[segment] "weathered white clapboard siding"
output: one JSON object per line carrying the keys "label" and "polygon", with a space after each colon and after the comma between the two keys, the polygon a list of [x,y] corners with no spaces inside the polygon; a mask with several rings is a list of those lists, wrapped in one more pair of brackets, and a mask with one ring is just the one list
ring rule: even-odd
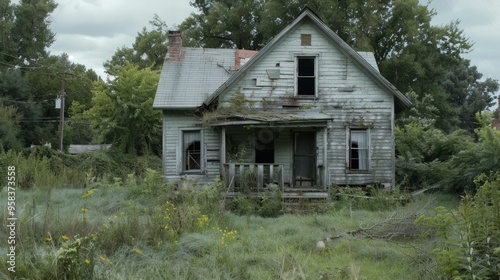
{"label": "weathered white clapboard siding", "polygon": [[[335,49],[319,30],[306,23],[299,26],[284,40],[280,42],[252,69],[219,101],[225,106],[235,92],[242,92],[255,108],[281,109],[285,106],[296,106],[300,108],[311,108],[321,110],[334,118],[328,124],[326,163],[324,161],[323,134],[320,130],[317,134],[317,166],[324,166],[327,171],[327,182],[340,185],[355,185],[375,183],[391,184],[393,176],[394,147],[393,128],[394,95],[386,92],[341,52]],[[311,99],[295,97],[295,54],[308,55],[318,55],[318,96]],[[348,128],[370,127],[370,170],[366,172],[356,172],[348,170]],[[282,132],[276,144],[275,157],[276,162],[284,165],[286,181],[291,181],[293,169],[293,150],[290,129],[285,139]],[[312,46],[300,46],[300,34],[312,34]],[[280,69],[280,76],[276,79],[269,79],[266,69]]]}
{"label": "weathered white clapboard siding", "polygon": [[189,177],[195,179],[201,183],[212,181],[216,175],[220,175],[220,138],[216,131],[211,128],[205,128],[200,125],[199,117],[194,116],[194,112],[175,110],[169,111],[165,110],[163,113],[163,146],[164,170],[165,178],[170,181],[177,181],[183,178],[185,174],[183,173],[182,166],[183,149],[182,148],[182,131],[190,129],[200,129],[202,132],[202,145],[203,153],[202,160],[203,170],[199,173],[189,173]]}

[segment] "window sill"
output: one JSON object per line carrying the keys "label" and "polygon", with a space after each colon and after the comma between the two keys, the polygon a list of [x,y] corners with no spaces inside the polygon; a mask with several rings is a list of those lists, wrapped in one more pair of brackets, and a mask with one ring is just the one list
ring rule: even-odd
{"label": "window sill", "polygon": [[311,100],[315,100],[320,98],[316,95],[302,95],[296,94],[294,97],[294,98],[298,99]]}
{"label": "window sill", "polygon": [[346,169],[346,174],[370,174],[373,173],[369,170],[356,170]]}
{"label": "window sill", "polygon": [[190,171],[183,171],[179,174],[182,175],[204,175],[205,173],[204,171],[200,170],[194,170]]}

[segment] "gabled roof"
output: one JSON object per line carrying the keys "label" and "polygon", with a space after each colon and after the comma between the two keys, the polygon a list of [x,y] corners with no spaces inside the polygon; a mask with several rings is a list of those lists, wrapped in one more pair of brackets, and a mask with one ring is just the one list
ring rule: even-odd
{"label": "gabled roof", "polygon": [[216,99],[219,95],[239,81],[245,74],[250,69],[269,53],[274,47],[303,21],[308,20],[323,32],[333,45],[337,47],[340,51],[361,69],[368,76],[384,89],[395,96],[396,109],[403,109],[412,105],[411,101],[398,90],[386,79],[366,60],[360,54],[355,51],[336,34],[310,9],[306,6],[292,22],[276,36],[260,51],[239,70],[233,75],[205,100],[203,104],[208,105]]}
{"label": "gabled roof", "polygon": [[223,84],[236,70],[235,65],[235,49],[220,49],[182,48],[182,58],[177,61],[173,61],[165,60],[161,74],[153,105],[153,108],[160,109],[187,109],[199,107],[207,97]]}

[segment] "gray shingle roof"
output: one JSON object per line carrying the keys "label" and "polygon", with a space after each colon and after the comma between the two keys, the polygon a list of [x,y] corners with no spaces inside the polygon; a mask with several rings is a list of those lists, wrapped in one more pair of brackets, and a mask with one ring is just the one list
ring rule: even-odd
{"label": "gray shingle roof", "polygon": [[235,49],[212,49],[190,48],[182,48],[182,59],[179,61],[165,61],[163,67],[153,105],[153,108],[160,109],[178,109],[195,108],[202,105],[204,100],[220,87],[235,71]]}

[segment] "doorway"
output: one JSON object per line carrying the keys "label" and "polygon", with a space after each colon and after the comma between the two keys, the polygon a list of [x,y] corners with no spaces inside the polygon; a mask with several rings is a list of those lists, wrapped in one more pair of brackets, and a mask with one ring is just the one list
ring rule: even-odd
{"label": "doorway", "polygon": [[293,181],[295,187],[311,187],[315,185],[316,169],[316,131],[296,131],[293,135],[294,144],[293,163]]}

